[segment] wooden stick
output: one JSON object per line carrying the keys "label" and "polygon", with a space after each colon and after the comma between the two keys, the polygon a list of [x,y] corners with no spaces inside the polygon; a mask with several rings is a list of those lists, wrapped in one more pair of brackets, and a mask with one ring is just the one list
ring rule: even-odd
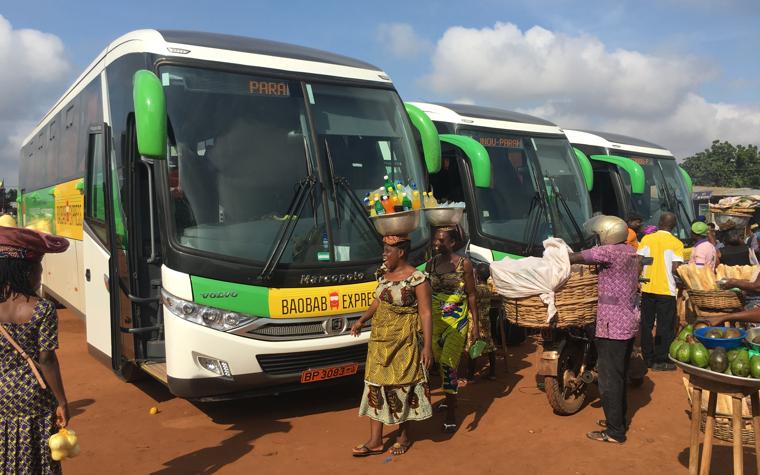
{"label": "wooden stick", "polygon": [[743,452],[741,436],[742,423],[742,411],[741,398],[732,395],[733,409],[732,413],[733,431],[733,451],[734,475],[743,475]]}
{"label": "wooden stick", "polygon": [[717,399],[717,392],[713,391],[710,391],[708,401],[708,406],[706,416],[705,432],[701,462],[700,475],[709,475],[710,471],[713,442],[714,424]]}
{"label": "wooden stick", "polygon": [[701,410],[701,402],[702,388],[693,385],[692,396],[691,425],[690,442],[689,467],[689,475],[698,475],[699,453],[699,441]]}
{"label": "wooden stick", "polygon": [[760,474],[760,396],[758,391],[753,391],[750,396],[751,400],[753,428],[755,436],[755,453],[757,474]]}

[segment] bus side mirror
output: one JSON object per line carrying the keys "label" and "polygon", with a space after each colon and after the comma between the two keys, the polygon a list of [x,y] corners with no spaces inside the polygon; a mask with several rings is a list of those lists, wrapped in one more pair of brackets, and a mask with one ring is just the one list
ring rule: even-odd
{"label": "bus side mirror", "polygon": [[692,179],[686,170],[679,165],[678,168],[682,176],[690,194],[693,193],[693,183]]}
{"label": "bus side mirror", "polygon": [[157,159],[166,159],[167,125],[166,105],[163,87],[158,77],[149,70],[138,70],[133,77],[133,98],[138,151],[141,156]]}
{"label": "bus side mirror", "polygon": [[460,135],[450,134],[440,134],[440,141],[448,143],[462,150],[462,151],[470,162],[473,174],[473,180],[476,187],[481,188],[489,188],[491,185],[491,163],[489,153],[481,143],[469,137]]}
{"label": "bus side mirror", "polygon": [[587,191],[591,191],[593,188],[593,168],[591,163],[588,157],[579,149],[574,147],[573,149],[574,151],[586,184]]}
{"label": "bus side mirror", "polygon": [[440,172],[441,166],[441,148],[439,136],[436,127],[430,118],[419,108],[409,103],[405,103],[405,108],[413,126],[417,129],[421,137],[424,159],[428,172],[432,174]]}

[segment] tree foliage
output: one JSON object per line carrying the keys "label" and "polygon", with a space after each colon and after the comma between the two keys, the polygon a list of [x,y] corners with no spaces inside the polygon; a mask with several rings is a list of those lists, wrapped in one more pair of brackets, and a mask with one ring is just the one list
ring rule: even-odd
{"label": "tree foliage", "polygon": [[726,141],[714,140],[710,148],[685,159],[681,165],[691,176],[695,185],[711,186],[760,188],[760,156],[757,145],[734,145]]}

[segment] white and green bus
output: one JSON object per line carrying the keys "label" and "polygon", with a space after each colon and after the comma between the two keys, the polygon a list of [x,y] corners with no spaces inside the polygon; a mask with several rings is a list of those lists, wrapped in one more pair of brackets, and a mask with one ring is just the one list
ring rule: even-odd
{"label": "white and green bus", "polygon": [[[145,372],[166,383],[175,396],[212,400],[326,384],[322,381],[357,373],[365,361],[367,332],[358,340],[349,335],[351,325],[371,302],[375,272],[381,261],[382,245],[358,197],[382,184],[383,177],[426,185],[425,163],[433,171],[441,165],[437,137],[416,138],[412,123],[426,118],[408,114],[388,76],[374,65],[331,53],[270,41],[198,32],[141,30],[124,35],[112,43],[91,63],[24,141],[20,161],[20,225],[52,232],[73,241],[67,253],[45,257],[43,290],[84,317],[89,352],[102,359],[127,380]],[[430,232],[424,227],[412,234],[412,263],[422,263]]]}
{"label": "white and green bus", "polygon": [[618,134],[603,132],[572,130],[565,129],[566,135],[578,153],[582,153],[589,157],[593,168],[593,187],[591,191],[592,206],[595,212],[623,217],[632,212],[641,215],[645,222],[656,225],[663,210],[676,213],[678,223],[676,231],[679,238],[690,239],[690,226],[694,216],[691,194],[692,183],[690,177],[677,163],[673,154],[666,148],[643,140]]}
{"label": "white and green bus", "polygon": [[459,104],[443,104],[412,102],[407,104],[424,112],[434,123],[441,143],[442,163],[440,171],[430,174],[430,183],[438,200],[465,201],[468,210],[465,227],[470,239],[468,251],[473,258],[487,262],[509,257],[539,255],[543,252],[542,241],[551,236],[560,237],[577,250],[585,244],[587,237],[583,235],[582,224],[592,215],[588,192],[591,187],[591,166],[585,158],[576,156],[562,129],[548,121],[529,115],[493,108]]}

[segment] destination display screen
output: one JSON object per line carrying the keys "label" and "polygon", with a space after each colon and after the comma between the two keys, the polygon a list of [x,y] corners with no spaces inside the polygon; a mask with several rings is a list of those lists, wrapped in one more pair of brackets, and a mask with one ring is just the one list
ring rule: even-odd
{"label": "destination display screen", "polygon": [[629,158],[638,164],[642,166],[646,166],[651,165],[651,161],[652,159],[644,157],[635,156],[631,156],[627,158]]}
{"label": "destination display screen", "polygon": [[290,97],[289,84],[285,81],[257,80],[248,80],[248,93],[252,95],[272,97]]}
{"label": "destination display screen", "polygon": [[496,135],[491,136],[487,135],[478,135],[477,140],[485,147],[512,148],[523,149],[523,140],[519,138],[512,138]]}

